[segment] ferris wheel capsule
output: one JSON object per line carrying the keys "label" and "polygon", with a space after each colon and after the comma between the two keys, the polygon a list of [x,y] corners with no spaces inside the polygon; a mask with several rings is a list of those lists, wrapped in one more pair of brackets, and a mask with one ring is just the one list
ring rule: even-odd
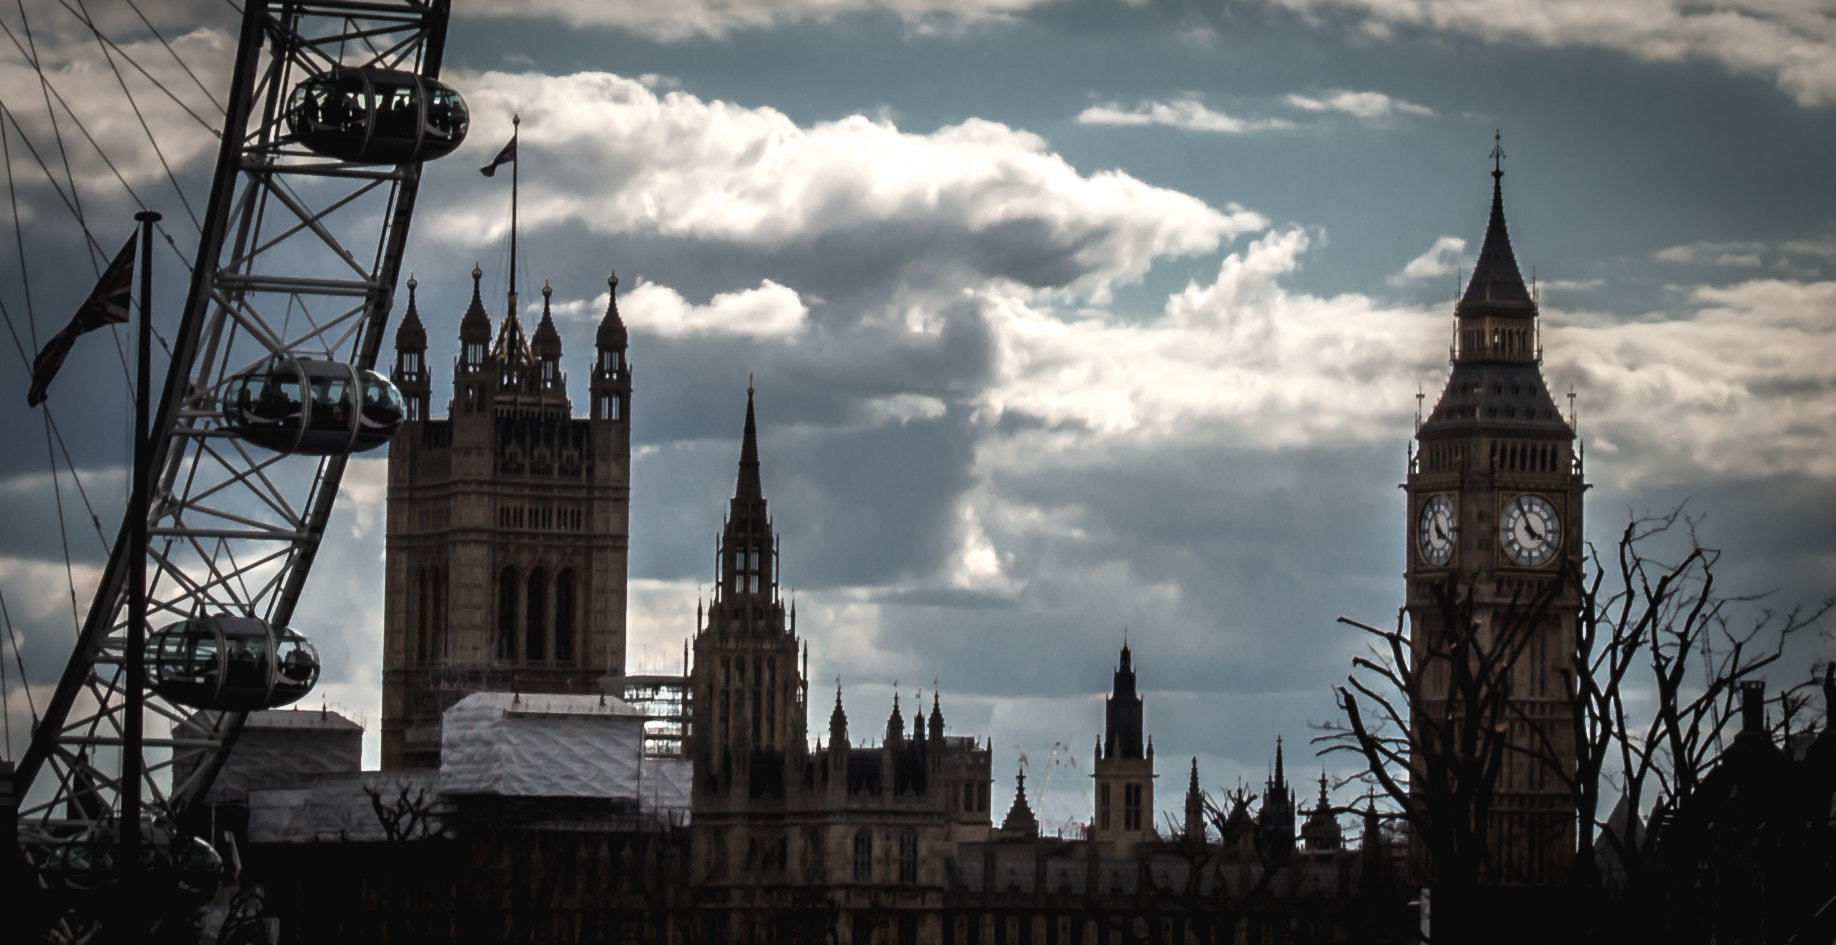
{"label": "ferris wheel capsule", "polygon": [[394,384],[381,374],[336,361],[274,357],[234,376],[224,386],[221,404],[225,425],[243,440],[276,452],[312,455],[334,455],[365,451],[385,444],[406,420],[406,402]]}
{"label": "ferris wheel capsule", "polygon": [[193,618],[157,631],[148,638],[145,663],[151,688],[161,696],[184,706],[219,711],[254,711],[280,707],[297,701],[313,689],[322,668],[317,652],[303,636],[285,627],[275,628],[255,617],[207,616]]}
{"label": "ferris wheel capsule", "polygon": [[410,72],[373,67],[339,67],[301,81],[289,98],[284,117],[294,138],[316,153],[348,161],[384,164],[401,164],[435,159],[449,154],[463,142],[469,127],[469,112],[462,97],[445,83]]}
{"label": "ferris wheel capsule", "polygon": [[[155,883],[157,892],[169,902],[179,902],[194,908],[213,898],[223,877],[223,861],[215,849],[202,839],[178,833],[162,822],[142,822],[140,826],[139,869],[141,876]],[[119,861],[121,838],[118,821],[100,822],[54,845],[41,870],[51,889],[76,896],[97,896],[112,893],[122,877]]]}

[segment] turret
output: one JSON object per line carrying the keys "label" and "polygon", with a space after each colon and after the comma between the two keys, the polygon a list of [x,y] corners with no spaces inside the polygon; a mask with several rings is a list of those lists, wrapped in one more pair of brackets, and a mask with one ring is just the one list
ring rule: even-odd
{"label": "turret", "polygon": [[1131,856],[1135,844],[1153,838],[1153,744],[1143,739],[1143,701],[1138,692],[1131,651],[1125,640],[1114,674],[1113,689],[1105,705],[1106,728],[1093,764],[1095,803],[1091,839],[1113,845],[1112,854],[1124,858]]}
{"label": "turret", "polygon": [[1103,757],[1132,760],[1144,758],[1142,700],[1136,689],[1136,674],[1132,667],[1130,649],[1125,641],[1114,674],[1112,694],[1106,700],[1106,727]]}
{"label": "turret", "polygon": [[474,284],[470,303],[460,321],[459,336],[461,344],[460,354],[456,362],[454,379],[455,397],[452,413],[485,411],[488,407],[490,399],[486,377],[488,357],[492,333],[491,324],[482,302],[480,287],[483,271],[475,264],[471,274]]}
{"label": "turret", "polygon": [[427,333],[418,313],[416,298],[417,281],[412,274],[407,281],[408,299],[406,310],[395,337],[396,359],[391,378],[403,395],[407,406],[407,421],[412,422],[427,420],[431,381],[426,365]]}
{"label": "turret", "polygon": [[1263,851],[1277,863],[1283,863],[1293,848],[1295,831],[1295,798],[1284,777],[1282,739],[1278,736],[1273,772],[1267,782],[1258,817]]}
{"label": "turret", "polygon": [[929,717],[929,739],[933,750],[940,750],[942,746],[944,729],[944,719],[941,711],[938,693],[934,681],[933,704]]}
{"label": "turret", "polygon": [[1038,822],[1030,807],[1024,791],[1025,779],[1025,771],[1021,768],[1017,773],[1015,797],[1001,827],[1002,832],[1012,837],[1037,837],[1039,832]]}
{"label": "turret", "polygon": [[831,752],[846,753],[849,747],[847,720],[843,705],[841,684],[838,677],[835,702],[831,715],[829,726]]}
{"label": "turret", "polygon": [[622,422],[628,417],[630,395],[632,388],[631,370],[626,358],[628,333],[616,306],[617,275],[613,273],[608,278],[608,299],[607,308],[596,333],[596,356],[591,382],[591,416],[593,420],[617,421]]}
{"label": "turret", "polygon": [[893,697],[893,706],[886,725],[885,744],[889,747],[896,747],[903,744],[905,737],[904,723],[900,707],[896,682]]}
{"label": "turret", "polygon": [[1196,755],[1191,760],[1189,781],[1185,798],[1184,821],[1184,836],[1191,840],[1204,840],[1206,833],[1203,795],[1200,787]]}
{"label": "turret", "polygon": [[551,309],[552,287],[546,282],[542,290],[543,302],[543,314],[532,340],[530,350],[535,362],[541,390],[565,392],[565,374],[561,371],[562,343],[553,321]]}
{"label": "turret", "polygon": [[1306,849],[1311,852],[1337,851],[1342,847],[1342,832],[1332,808],[1328,794],[1328,779],[1323,769],[1319,779],[1319,793],[1315,808],[1310,813],[1300,832]]}

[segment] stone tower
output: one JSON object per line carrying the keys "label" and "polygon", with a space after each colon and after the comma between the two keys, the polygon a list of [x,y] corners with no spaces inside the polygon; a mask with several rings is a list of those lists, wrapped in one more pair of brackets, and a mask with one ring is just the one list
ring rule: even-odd
{"label": "stone tower", "polygon": [[1153,754],[1151,739],[1143,746],[1143,698],[1138,694],[1130,650],[1125,642],[1114,674],[1112,694],[1107,698],[1105,736],[1098,746],[1094,763],[1095,815],[1090,835],[1093,840],[1114,844],[1118,856],[1128,857],[1137,843],[1154,837]]}
{"label": "stone tower", "polygon": [[484,690],[597,694],[625,669],[631,371],[626,361],[626,332],[615,306],[616,277],[598,333],[590,418],[573,417],[561,364],[562,345],[549,309],[550,289],[543,287],[543,314],[532,338],[524,333],[513,294],[495,339],[478,287],[483,272],[474,267],[472,300],[460,321],[460,352],[454,367],[453,396],[444,418],[430,416],[431,377],[426,364],[427,335],[418,312],[411,278],[409,307],[396,338],[397,356],[393,375],[409,404],[409,420],[391,443],[388,464],[382,764],[389,769],[439,765],[441,713],[467,693]]}
{"label": "stone tower", "polygon": [[752,391],[749,387],[737,482],[718,549],[719,575],[710,606],[694,640],[695,792],[723,791],[747,781],[754,752],[773,753],[804,746],[807,735],[807,684],[798,664],[799,641],[778,590],[775,539],[762,487]]}
{"label": "stone tower", "polygon": [[[1423,690],[1418,701],[1444,723],[1456,711],[1449,650],[1467,644],[1495,657],[1505,676],[1503,695],[1510,701],[1496,722],[1514,748],[1504,752],[1489,815],[1484,883],[1539,884],[1556,881],[1572,860],[1576,810],[1553,764],[1573,773],[1573,695],[1564,675],[1575,646],[1578,596],[1572,580],[1582,561],[1583,472],[1572,426],[1562,417],[1540,372],[1538,309],[1511,251],[1502,201],[1502,150],[1495,150],[1494,184],[1488,229],[1470,281],[1458,303],[1451,376],[1435,407],[1417,431],[1407,477],[1407,602],[1414,659]],[[1411,759],[1422,779],[1428,759]]]}
{"label": "stone tower", "polygon": [[1297,802],[1294,792],[1286,780],[1285,774],[1282,738],[1278,735],[1275,757],[1270,777],[1266,782],[1258,815],[1259,844],[1264,856],[1276,863],[1286,863],[1294,848]]}

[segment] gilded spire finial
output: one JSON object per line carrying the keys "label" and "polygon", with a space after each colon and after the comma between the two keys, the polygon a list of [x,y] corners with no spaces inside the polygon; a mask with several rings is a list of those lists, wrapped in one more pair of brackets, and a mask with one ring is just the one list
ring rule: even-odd
{"label": "gilded spire finial", "polygon": [[1495,178],[1502,176],[1502,160],[1506,155],[1501,143],[1501,129],[1495,129],[1495,146],[1488,156],[1494,160],[1494,170],[1493,174]]}

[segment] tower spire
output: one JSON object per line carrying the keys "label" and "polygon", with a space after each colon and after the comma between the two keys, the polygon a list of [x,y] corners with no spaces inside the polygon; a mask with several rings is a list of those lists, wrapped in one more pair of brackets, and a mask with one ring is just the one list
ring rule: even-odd
{"label": "tower spire", "polygon": [[1015,798],[1000,828],[1011,835],[1026,836],[1037,836],[1039,828],[1036,817],[1030,808],[1025,792],[1025,781],[1026,777],[1024,768],[1018,768],[1017,773]]}
{"label": "tower spire", "polygon": [[748,399],[744,424],[742,448],[739,464],[738,485],[735,498],[741,501],[754,501],[763,499],[754,405],[754,388],[750,376],[747,394]]}
{"label": "tower spire", "polygon": [[830,721],[830,748],[846,750],[848,746],[847,720],[842,700],[842,689],[841,678],[839,673],[836,677],[836,698]]}
{"label": "tower spire", "polygon": [[1184,833],[1187,838],[1202,840],[1205,835],[1204,810],[1203,795],[1200,787],[1196,755],[1191,758],[1191,765],[1185,801]]}
{"label": "tower spire", "polygon": [[1490,155],[1494,161],[1494,190],[1487,230],[1470,280],[1458,306],[1459,310],[1488,305],[1500,305],[1533,308],[1533,302],[1513,254],[1506,225],[1502,197],[1502,161],[1505,155],[1501,145],[1501,136],[1495,131],[1495,146]]}

